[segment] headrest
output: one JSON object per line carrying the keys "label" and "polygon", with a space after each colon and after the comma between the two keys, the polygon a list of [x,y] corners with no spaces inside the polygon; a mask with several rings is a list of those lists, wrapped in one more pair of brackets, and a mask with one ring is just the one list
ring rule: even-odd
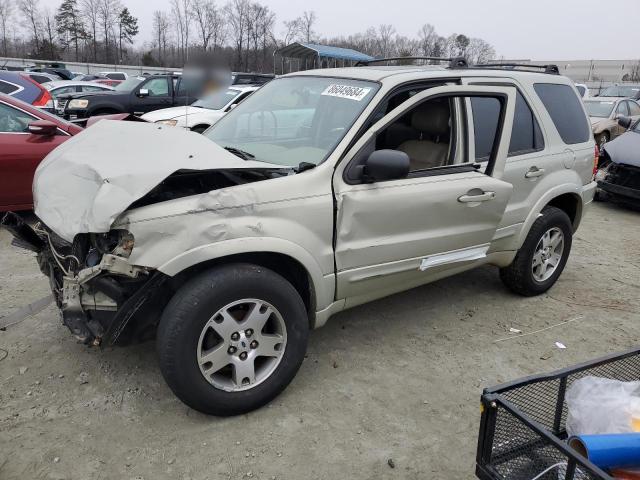
{"label": "headrest", "polygon": [[411,123],[412,127],[421,132],[436,136],[448,134],[449,128],[449,108],[447,104],[439,102],[427,101],[417,108],[413,113],[411,119]]}

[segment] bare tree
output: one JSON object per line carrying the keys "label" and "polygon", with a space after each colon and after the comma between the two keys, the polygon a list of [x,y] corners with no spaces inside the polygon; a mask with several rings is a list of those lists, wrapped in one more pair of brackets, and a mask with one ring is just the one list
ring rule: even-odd
{"label": "bare tree", "polygon": [[282,42],[282,46],[285,46],[295,41],[300,34],[300,27],[299,18],[289,21],[284,21],[283,24],[285,29],[283,35]]}
{"label": "bare tree", "polygon": [[39,0],[19,0],[18,4],[18,8],[23,17],[22,21],[24,26],[31,31],[31,33],[35,47],[35,51],[39,53],[40,47],[40,32],[42,27],[41,16],[39,5]]}
{"label": "bare tree", "polygon": [[471,38],[466,51],[466,57],[468,62],[474,64],[486,63],[496,57],[495,49],[487,42],[478,38]]}
{"label": "bare tree", "polygon": [[57,26],[55,16],[48,8],[45,8],[43,12],[43,29],[44,31],[42,44],[43,46],[42,53],[52,60],[56,58],[55,39],[57,31]]}
{"label": "bare tree", "polygon": [[388,24],[381,24],[378,28],[377,35],[378,49],[382,57],[388,57],[392,55],[392,48],[393,36],[395,33],[395,29],[392,25]]}
{"label": "bare tree", "polygon": [[236,54],[236,59],[235,63],[238,68],[242,68],[244,52],[246,41],[248,19],[250,4],[249,0],[232,0],[225,6],[225,10],[230,28],[230,34]]}
{"label": "bare tree", "polygon": [[206,52],[214,32],[213,20],[217,12],[217,8],[212,0],[192,0],[192,9],[191,14],[195,23],[197,31],[200,37],[202,48]]}
{"label": "bare tree", "polygon": [[300,32],[304,41],[307,43],[311,43],[314,38],[315,40],[316,34],[313,28],[317,19],[317,17],[314,11],[304,11],[302,16],[299,18]]}
{"label": "bare tree", "polygon": [[98,15],[99,21],[104,43],[105,57],[105,62],[110,63],[112,58],[110,53],[111,51],[111,43],[115,44],[114,40],[115,36],[114,27],[116,24],[117,17],[122,8],[119,0],[100,0],[99,4]]}
{"label": "bare tree", "polygon": [[13,16],[13,4],[12,0],[0,0],[0,32],[2,36],[3,55],[8,57],[8,26]]}
{"label": "bare tree", "polygon": [[424,56],[434,56],[434,52],[438,36],[435,31],[435,27],[430,24],[424,24],[418,32],[418,36],[420,45],[420,53]]}
{"label": "bare tree", "polygon": [[93,61],[97,61],[97,42],[98,30],[100,15],[100,0],[81,0],[81,8],[82,14],[91,34]]}
{"label": "bare tree", "polygon": [[161,66],[165,64],[166,56],[166,52],[168,44],[168,32],[170,24],[166,13],[162,11],[154,11],[153,16],[153,37],[155,40],[158,51],[158,62]]}
{"label": "bare tree", "polygon": [[172,15],[174,16],[176,34],[178,39],[181,58],[183,65],[188,59],[189,34],[192,19],[191,10],[191,0],[171,0]]}

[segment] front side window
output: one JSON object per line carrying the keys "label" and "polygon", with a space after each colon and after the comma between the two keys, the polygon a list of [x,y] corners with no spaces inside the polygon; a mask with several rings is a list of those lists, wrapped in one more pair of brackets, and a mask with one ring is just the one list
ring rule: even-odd
{"label": "front side window", "polygon": [[145,83],[141,88],[147,89],[149,93],[149,96],[156,97],[169,95],[169,86],[168,82],[166,78],[155,78],[157,79],[152,79]]}
{"label": "front side window", "polygon": [[36,118],[28,114],[3,103],[0,103],[0,133],[24,133],[28,132],[28,124],[35,120]]}
{"label": "front side window", "polygon": [[142,80],[138,78],[134,77],[128,79],[121,83],[116,86],[115,89],[117,91],[126,92],[130,92],[140,84]]}
{"label": "front side window", "polygon": [[632,116],[640,116],[640,104],[639,106],[636,102],[630,101],[629,100],[628,105],[631,117]]}
{"label": "front side window", "polygon": [[582,103],[572,88],[567,85],[546,83],[536,83],[533,88],[541,100],[550,116],[553,123],[561,138],[565,144],[575,144],[587,142],[591,136],[591,129],[583,110]]}
{"label": "front side window", "polygon": [[296,166],[303,162],[318,164],[326,159],[372,99],[379,88],[378,83],[340,78],[308,77],[285,77],[268,83],[237,106],[204,134],[210,139],[223,147],[244,151],[251,159],[287,166]]}
{"label": "front side window", "polygon": [[627,116],[629,115],[629,111],[627,106],[627,102],[620,102],[617,109],[616,114],[618,115]]}

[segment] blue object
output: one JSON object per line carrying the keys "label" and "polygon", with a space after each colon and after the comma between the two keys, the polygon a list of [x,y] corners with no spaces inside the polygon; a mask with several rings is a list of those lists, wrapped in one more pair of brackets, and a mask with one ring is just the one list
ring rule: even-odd
{"label": "blue object", "polygon": [[316,57],[324,59],[331,59],[351,61],[368,61],[375,58],[352,49],[323,45],[308,43],[295,42],[279,49],[276,53],[284,57],[299,58],[312,57]]}
{"label": "blue object", "polygon": [[606,469],[622,467],[640,467],[640,433],[630,433],[626,434],[614,434],[586,435],[574,436],[569,439],[569,445],[580,454],[587,458],[594,464],[602,469]]}
{"label": "blue object", "polygon": [[0,85],[0,93],[6,93],[27,103],[32,104],[42,96],[44,89],[31,80],[26,76],[18,72],[0,70],[0,81],[2,81],[2,85]]}

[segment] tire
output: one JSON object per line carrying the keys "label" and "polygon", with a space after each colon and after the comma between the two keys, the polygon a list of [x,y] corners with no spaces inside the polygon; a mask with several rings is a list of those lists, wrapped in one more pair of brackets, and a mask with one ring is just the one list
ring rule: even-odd
{"label": "tire", "polygon": [[193,127],[191,130],[196,133],[201,134],[205,132],[209,127],[208,125],[200,125]]}
{"label": "tire", "polygon": [[[547,205],[533,224],[523,244],[511,265],[500,269],[500,277],[503,283],[512,291],[524,296],[532,296],[542,294],[554,285],[565,267],[571,248],[573,231],[571,222],[567,214],[558,208]],[[562,251],[558,254],[558,247],[552,247],[543,254],[539,249],[544,244],[543,237],[550,231],[550,239],[558,239],[558,233],[562,233]],[[552,260],[556,260],[555,266],[552,268]],[[546,264],[544,259],[550,254]]]}
{"label": "tire", "polygon": [[596,142],[600,150],[610,139],[610,136],[608,132],[603,132],[595,136],[595,138]]}
{"label": "tire", "polygon": [[[157,353],[162,374],[174,394],[188,406],[205,414],[227,416],[245,413],[265,405],[285,389],[299,369],[306,351],[309,329],[307,312],[300,295],[288,281],[271,270],[251,264],[230,264],[205,271],[184,284],[173,297],[162,314],[157,335]],[[257,327],[253,334],[246,327],[254,312],[261,319],[268,317],[264,327]],[[255,368],[253,382],[243,374],[248,364]],[[213,350],[216,356],[215,363],[202,363]],[[205,376],[205,371],[213,370],[228,361],[232,363]],[[217,330],[233,333],[223,338]],[[239,333],[243,336],[234,343],[233,336]],[[261,357],[262,350],[268,350],[269,356]],[[268,328],[272,328],[275,333],[263,333]],[[232,346],[237,345],[237,350],[231,355]]]}

